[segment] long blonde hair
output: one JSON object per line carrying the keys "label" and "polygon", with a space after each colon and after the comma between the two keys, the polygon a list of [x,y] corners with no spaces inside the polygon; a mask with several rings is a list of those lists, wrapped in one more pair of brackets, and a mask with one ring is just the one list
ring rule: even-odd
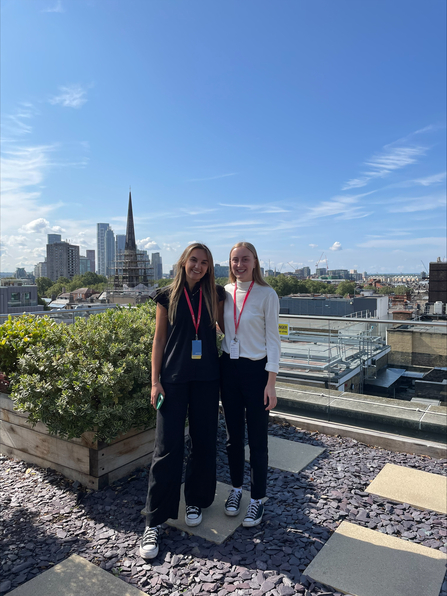
{"label": "long blonde hair", "polygon": [[207,309],[211,320],[211,326],[215,326],[217,319],[217,294],[215,285],[214,266],[212,254],[207,246],[201,243],[195,243],[191,244],[184,250],[177,263],[175,276],[173,283],[169,286],[170,290],[170,296],[168,312],[168,320],[172,325],[175,319],[179,300],[185,286],[186,280],[186,275],[185,266],[193,250],[198,249],[204,250],[206,254],[208,262],[208,268],[206,273],[201,280],[201,284],[205,303]]}
{"label": "long blonde hair", "polygon": [[267,282],[264,280],[262,275],[259,261],[255,247],[249,242],[238,242],[231,248],[229,258],[229,281],[235,284],[236,278],[232,271],[231,262],[231,254],[233,250],[240,247],[244,247],[251,251],[255,259],[255,265],[253,271],[253,280],[258,284],[264,286],[268,286]]}

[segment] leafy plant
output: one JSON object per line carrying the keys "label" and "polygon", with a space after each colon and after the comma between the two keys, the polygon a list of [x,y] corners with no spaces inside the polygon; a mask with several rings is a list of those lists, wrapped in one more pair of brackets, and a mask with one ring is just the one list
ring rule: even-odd
{"label": "leafy plant", "polygon": [[41,342],[30,347],[21,356],[17,364],[17,370],[12,376],[12,390],[11,397],[15,403],[15,409],[28,412],[28,421],[34,425],[40,420],[46,424],[50,432],[67,439],[81,436],[85,432],[94,430],[96,439],[108,442],[133,428],[148,428],[154,424],[155,412],[150,404],[151,380],[151,355],[155,324],[155,305],[146,303],[136,308],[117,308],[83,319],[77,319],[73,326],[57,325],[50,328]]}
{"label": "leafy plant", "polygon": [[0,370],[6,377],[10,377],[17,369],[18,360],[30,347],[43,341],[49,330],[57,324],[48,317],[43,317],[27,314],[17,317],[9,317],[0,327]]}

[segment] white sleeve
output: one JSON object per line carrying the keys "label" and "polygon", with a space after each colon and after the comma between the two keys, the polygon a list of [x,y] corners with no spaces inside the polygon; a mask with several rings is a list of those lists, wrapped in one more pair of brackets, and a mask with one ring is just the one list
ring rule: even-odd
{"label": "white sleeve", "polygon": [[267,363],[265,369],[270,372],[279,373],[279,363],[281,352],[281,345],[278,326],[279,322],[279,314],[280,306],[278,296],[274,290],[269,292],[265,302],[264,310],[265,318],[265,332],[267,356]]}

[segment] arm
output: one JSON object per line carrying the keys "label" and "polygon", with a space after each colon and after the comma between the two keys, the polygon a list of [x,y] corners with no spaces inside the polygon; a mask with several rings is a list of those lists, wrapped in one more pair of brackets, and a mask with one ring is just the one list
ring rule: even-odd
{"label": "arm", "polygon": [[276,391],[275,386],[277,374],[279,370],[279,362],[281,354],[281,345],[278,328],[279,318],[279,300],[277,294],[273,290],[267,298],[265,306],[265,330],[266,338],[267,360],[266,370],[268,371],[268,380],[264,392],[264,404],[267,406],[265,410],[270,410],[276,407],[277,403]]}
{"label": "arm", "polygon": [[275,408],[277,404],[276,390],[275,386],[277,374],[273,372],[269,371],[267,384],[264,391],[264,404],[268,407],[264,408],[267,410],[271,410]]}
{"label": "arm", "polygon": [[155,408],[157,397],[159,393],[165,394],[159,379],[165,346],[167,341],[168,315],[166,308],[160,304],[157,304],[156,315],[156,326],[152,351],[152,378],[151,401],[152,406]]}
{"label": "arm", "polygon": [[224,322],[224,300],[218,302],[218,326],[222,333],[225,333]]}

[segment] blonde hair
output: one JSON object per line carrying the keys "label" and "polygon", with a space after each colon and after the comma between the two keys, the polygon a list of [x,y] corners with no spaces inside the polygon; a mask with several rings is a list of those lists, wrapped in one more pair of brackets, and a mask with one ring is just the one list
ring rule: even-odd
{"label": "blonde hair", "polygon": [[238,242],[231,248],[229,258],[229,280],[231,283],[235,283],[236,279],[231,267],[231,254],[233,250],[237,248],[244,247],[251,251],[255,259],[255,265],[253,271],[253,280],[258,284],[264,286],[268,286],[267,282],[264,280],[262,275],[259,261],[255,247],[249,242]]}
{"label": "blonde hair", "polygon": [[184,250],[177,263],[176,272],[173,283],[169,286],[170,290],[170,296],[168,312],[168,319],[171,324],[174,322],[177,312],[178,303],[186,282],[186,275],[185,266],[193,250],[198,249],[204,250],[206,254],[208,262],[207,272],[201,280],[201,284],[205,303],[207,309],[211,320],[211,326],[215,326],[217,318],[217,294],[215,284],[214,267],[212,254],[207,246],[201,243],[192,243]]}

